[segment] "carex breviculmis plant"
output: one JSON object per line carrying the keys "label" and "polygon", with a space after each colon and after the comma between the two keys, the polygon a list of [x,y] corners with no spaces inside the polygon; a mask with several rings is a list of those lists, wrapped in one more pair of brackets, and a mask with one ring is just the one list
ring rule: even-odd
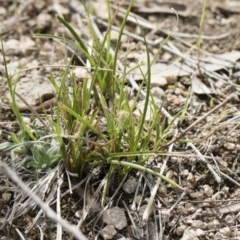
{"label": "carex breviculmis plant", "polygon": [[[58,19],[66,28],[73,35],[74,41],[59,37],[48,35],[36,35],[34,36],[56,39],[66,43],[84,54],[90,68],[86,77],[82,82],[76,82],[71,72],[69,63],[61,76],[61,80],[60,85],[52,75],[51,80],[56,89],[58,100],[56,111],[58,121],[52,124],[53,132],[57,132],[59,140],[63,142],[63,135],[67,140],[65,155],[66,164],[70,171],[82,175],[88,167],[105,164],[110,165],[108,173],[108,179],[110,179],[112,174],[117,168],[119,175],[123,175],[133,168],[151,173],[168,181],[173,185],[180,188],[177,184],[157,173],[143,166],[150,156],[155,153],[161,154],[161,146],[158,144],[161,137],[160,120],[160,116],[150,92],[151,66],[148,49],[146,46],[149,72],[145,75],[144,73],[144,80],[141,87],[146,87],[145,105],[141,116],[138,120],[134,115],[133,110],[138,102],[139,92],[131,105],[128,96],[125,90],[125,84],[127,72],[126,67],[120,75],[118,72],[117,61],[124,27],[129,13],[134,1],[132,0],[130,3],[120,28],[119,37],[116,44],[114,54],[111,54],[111,33],[110,28],[114,19],[114,14],[112,18],[109,1],[107,1],[109,13],[109,27],[102,39],[96,33],[94,29],[94,24],[86,9],[86,15],[91,41],[87,43],[81,39],[68,22],[58,15]],[[147,126],[145,121],[147,112],[149,105],[153,111],[153,119],[148,121]]]}

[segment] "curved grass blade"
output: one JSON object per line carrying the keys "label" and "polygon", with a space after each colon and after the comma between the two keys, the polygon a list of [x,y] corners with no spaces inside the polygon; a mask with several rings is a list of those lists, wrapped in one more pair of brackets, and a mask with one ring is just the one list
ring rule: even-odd
{"label": "curved grass blade", "polygon": [[79,44],[84,51],[84,52],[88,53],[88,51],[86,45],[84,43],[75,31],[66,20],[62,18],[58,15],[57,14],[57,19],[68,29],[73,36],[74,38]]}
{"label": "curved grass blade", "polygon": [[[15,116],[17,116],[16,117],[21,128],[23,128],[32,140],[36,140],[36,139],[32,133],[30,129],[27,125],[23,120],[17,105],[16,102],[16,97],[15,99],[16,93],[16,88],[17,82],[13,87],[12,81],[12,77],[9,75],[7,67],[7,63],[6,61],[4,49],[2,39],[1,41],[3,57],[3,60],[7,82],[8,86],[12,101],[12,106],[11,106]],[[19,76],[17,76],[17,81],[19,78]]]}
{"label": "curved grass blade", "polygon": [[124,161],[114,160],[103,161],[104,164],[109,164],[118,165],[131,168],[138,170],[142,172],[145,172],[162,179],[163,180],[168,183],[173,187],[179,190],[184,191],[186,191],[183,188],[176,183],[170,179],[161,174],[141,165]]}

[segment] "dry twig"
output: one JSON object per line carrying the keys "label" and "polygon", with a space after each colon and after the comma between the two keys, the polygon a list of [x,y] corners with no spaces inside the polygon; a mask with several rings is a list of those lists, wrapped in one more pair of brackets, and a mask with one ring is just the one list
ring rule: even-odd
{"label": "dry twig", "polygon": [[77,226],[75,226],[69,223],[65,220],[61,218],[45,203],[36,195],[32,192],[30,188],[21,180],[13,170],[0,160],[0,172],[5,175],[9,178],[16,184],[26,193],[27,193],[30,198],[36,202],[36,203],[53,222],[60,224],[64,228],[70,233],[74,235],[76,239],[81,240],[87,240],[87,239],[82,233]]}

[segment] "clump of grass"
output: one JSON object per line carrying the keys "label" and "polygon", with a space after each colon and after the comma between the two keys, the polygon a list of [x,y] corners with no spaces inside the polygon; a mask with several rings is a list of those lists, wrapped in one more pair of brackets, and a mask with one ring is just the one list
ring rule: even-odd
{"label": "clump of grass", "polygon": [[[138,100],[139,92],[131,104],[125,89],[126,70],[119,76],[117,63],[123,29],[126,23],[127,18],[134,1],[132,0],[127,11],[122,23],[114,55],[110,53],[111,40],[110,26],[102,41],[99,41],[94,31],[91,19],[87,14],[88,26],[93,43],[91,48],[81,39],[67,21],[58,15],[57,18],[66,28],[72,35],[74,41],[55,36],[35,34],[36,37],[57,39],[71,45],[76,49],[84,54],[91,67],[92,71],[89,71],[89,76],[79,83],[76,82],[68,64],[62,75],[59,83],[50,72],[50,80],[55,88],[57,99],[57,104],[55,110],[55,120],[48,119],[50,127],[50,133],[54,133],[55,138],[53,143],[49,140],[47,147],[36,144],[32,151],[33,156],[42,155],[38,158],[32,159],[25,161],[25,167],[42,168],[44,167],[49,168],[53,164],[63,158],[69,171],[77,173],[80,177],[84,175],[87,169],[100,165],[110,165],[108,179],[110,179],[112,172],[117,169],[120,175],[124,175],[129,171],[133,169],[150,173],[165,180],[177,188],[182,189],[176,183],[160,174],[144,167],[146,161],[154,154],[164,154],[161,150],[161,143],[165,141],[163,136],[166,135],[161,126],[163,121],[160,116],[159,111],[150,92],[151,70],[151,65],[148,47],[146,43],[146,47],[148,67],[148,72],[144,79],[142,87],[146,85],[146,93],[144,109],[140,118],[138,119],[134,116],[133,111]],[[34,135],[32,130],[23,121],[16,105],[15,93],[16,85],[12,85],[11,78],[7,73],[7,77],[13,105],[12,106],[14,112],[23,131],[28,135],[30,140],[35,140],[39,139]],[[109,14],[109,24],[111,27],[113,16],[112,18],[110,7],[108,4]],[[146,122],[147,111],[151,109],[151,119]],[[54,161],[48,160],[50,155],[55,154]],[[41,160],[44,155],[45,161]]]}

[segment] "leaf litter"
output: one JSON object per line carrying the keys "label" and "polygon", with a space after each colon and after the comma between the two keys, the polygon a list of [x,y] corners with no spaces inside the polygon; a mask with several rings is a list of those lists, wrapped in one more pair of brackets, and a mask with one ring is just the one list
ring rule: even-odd
{"label": "leaf litter", "polygon": [[[185,192],[181,193],[174,190],[166,183],[147,174],[129,174],[126,178],[126,182],[133,178],[137,184],[134,192],[127,190],[123,182],[114,186],[103,204],[99,198],[103,181],[102,170],[98,169],[80,182],[68,173],[61,164],[49,172],[39,174],[37,180],[34,172],[25,170],[11,161],[8,154],[1,155],[1,161],[7,162],[39,198],[52,207],[61,203],[60,215],[75,225],[79,225],[87,238],[121,239],[227,239],[240,237],[240,230],[238,224],[238,212],[240,198],[239,167],[239,103],[238,99],[239,81],[239,48],[239,16],[229,2],[209,1],[203,36],[211,36],[203,41],[199,59],[194,45],[199,28],[200,8],[201,1],[193,1],[152,2],[148,5],[137,2],[133,10],[134,18],[130,16],[124,33],[130,40],[123,42],[123,46],[133,51],[133,58],[145,73],[144,58],[135,57],[145,55],[144,44],[138,26],[151,33],[145,36],[153,55],[157,51],[159,43],[163,43],[167,32],[174,30],[172,35],[159,53],[158,58],[152,65],[152,87],[161,89],[162,97],[157,99],[159,109],[168,122],[174,121],[172,139],[181,136],[180,141],[173,141],[171,145],[165,147],[169,152],[180,151],[187,155],[155,156],[149,160],[148,165],[179,183]],[[54,94],[49,84],[48,74],[50,69],[55,76],[66,63],[62,56],[68,57],[69,53],[65,46],[54,43],[46,39],[37,39],[32,37],[32,33],[38,32],[69,36],[53,16],[55,12],[69,19],[72,25],[87,39],[88,35],[83,22],[84,10],[81,4],[76,1],[54,3],[46,1],[27,5],[18,2],[18,15],[14,15],[15,3],[7,2],[1,7],[0,18],[3,23],[0,34],[6,51],[6,58],[11,74],[18,74],[27,82],[19,93],[24,98],[32,98],[27,100],[31,107],[36,107],[49,99],[43,96]],[[19,239],[20,233],[28,239],[40,239],[41,235],[48,239],[55,239],[57,232],[57,225],[49,222],[40,207],[23,191],[15,187],[12,181],[7,181],[1,166],[0,190],[2,195],[0,200],[1,218],[1,235]],[[9,101],[4,74],[1,77],[0,142],[7,142],[15,120],[7,106]],[[127,76],[131,88],[136,90],[144,79],[138,69]],[[187,114],[183,120],[174,120],[173,116],[183,108],[187,98],[190,98]],[[120,212],[118,217],[124,215],[120,229],[112,219],[111,215],[118,208]],[[106,18],[93,11],[93,15],[101,16],[102,25],[96,18],[96,24],[103,32]],[[180,18],[176,29],[176,16],[169,11],[169,5],[175,7]],[[37,77],[41,75],[41,87],[32,88]],[[238,97],[225,103],[225,99],[233,92]],[[123,15],[119,12],[115,24],[118,28]],[[69,231],[63,231],[62,239],[70,239]],[[31,119],[25,105],[22,114]],[[0,70],[3,72],[3,59],[0,57]],[[166,8],[151,8],[156,5],[165,5]],[[222,105],[216,111],[210,112],[216,105]],[[64,174],[63,183],[56,184]],[[105,214],[111,217],[108,221],[104,221]],[[141,92],[143,101],[145,95],[143,87]],[[22,71],[30,67],[34,68],[23,73]],[[188,127],[192,125],[191,129],[182,134]],[[168,60],[164,60],[164,55],[168,54]],[[190,157],[186,151],[194,153]],[[105,3],[98,1],[99,6]],[[191,86],[190,97],[188,90]],[[81,77],[81,73],[74,72]],[[164,84],[160,82],[165,78]],[[211,113],[205,117],[206,112]],[[73,5],[78,7],[73,10]],[[131,43],[134,48],[129,48]],[[139,108],[140,113],[144,110]]]}

